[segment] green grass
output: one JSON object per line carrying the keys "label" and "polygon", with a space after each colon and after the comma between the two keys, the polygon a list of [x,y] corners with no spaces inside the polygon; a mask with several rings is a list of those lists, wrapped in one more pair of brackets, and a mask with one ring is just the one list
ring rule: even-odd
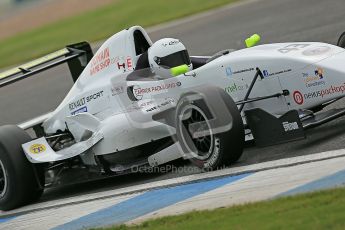
{"label": "green grass", "polygon": [[162,218],[145,222],[140,225],[128,227],[124,225],[108,229],[121,230],[150,229],[174,229],[178,230],[183,229],[195,230],[232,229],[299,229],[303,230],[308,229],[345,229],[345,188],[339,188],[337,189],[329,190],[301,195],[290,197],[281,198],[273,200],[243,205],[226,208],[222,208],[211,211],[204,211],[192,212],[182,215]]}
{"label": "green grass", "polygon": [[158,0],[118,0],[107,6],[76,16],[62,20],[28,32],[22,33],[0,41],[0,68],[15,64],[32,59],[65,46],[67,44],[86,40],[90,42],[104,39],[117,32],[132,25],[136,25],[149,26],[213,8],[232,2],[237,0],[176,0],[172,1]]}

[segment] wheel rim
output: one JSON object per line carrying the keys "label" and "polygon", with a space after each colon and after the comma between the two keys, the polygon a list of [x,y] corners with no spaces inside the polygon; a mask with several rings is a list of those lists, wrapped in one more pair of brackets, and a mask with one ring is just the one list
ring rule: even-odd
{"label": "wheel rim", "polygon": [[[211,156],[214,144],[214,137],[212,133],[212,130],[205,114],[200,108],[194,105],[188,105],[182,109],[180,117],[181,117],[181,119],[180,126],[182,126],[183,125],[186,129],[191,138],[194,145],[197,150],[196,156],[195,154],[194,157],[201,160],[205,160],[209,158]],[[206,135],[201,137],[193,138],[189,130],[188,126],[194,123],[198,123],[199,122],[206,122],[208,131],[209,130],[210,135]],[[186,144],[186,146],[189,152],[193,154],[193,151],[189,148],[188,144]],[[187,143],[185,139],[184,135],[181,133],[181,135],[184,142]],[[182,118],[187,115],[187,120]],[[180,127],[180,132],[182,132],[182,127]]]}
{"label": "wheel rim", "polygon": [[7,187],[7,180],[5,168],[3,163],[0,159],[0,197],[3,197],[6,191]]}

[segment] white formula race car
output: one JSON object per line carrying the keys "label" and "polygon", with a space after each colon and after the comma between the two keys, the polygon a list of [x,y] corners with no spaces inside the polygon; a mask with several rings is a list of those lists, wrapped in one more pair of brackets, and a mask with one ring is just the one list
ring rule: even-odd
{"label": "white formula race car", "polygon": [[[345,43],[345,35],[341,36],[337,46],[323,43],[305,42],[260,45],[236,51],[230,50],[222,51],[211,57],[189,56],[184,58],[185,62],[175,68],[170,79],[152,73],[150,66],[143,68],[138,62],[151,46],[152,42],[142,27],[135,26],[115,34],[104,43],[94,55],[88,43],[84,42],[68,46],[61,50],[0,74],[0,88],[62,63],[67,62],[75,83],[61,104],[52,112],[23,123],[18,126],[8,125],[0,127],[0,210],[9,210],[33,201],[40,197],[44,189],[62,169],[73,167],[81,167],[100,174],[113,175],[129,172],[138,167],[154,167],[181,158],[188,159],[201,168],[206,169],[215,169],[235,163],[241,156],[246,140],[253,140],[259,146],[270,145],[305,138],[305,129],[314,127],[344,115],[345,109],[335,109],[324,112],[321,109],[345,95],[345,49],[341,48]],[[193,69],[186,71],[185,65],[193,64]],[[165,57],[158,57],[163,62]],[[164,44],[168,46],[176,44]]]}

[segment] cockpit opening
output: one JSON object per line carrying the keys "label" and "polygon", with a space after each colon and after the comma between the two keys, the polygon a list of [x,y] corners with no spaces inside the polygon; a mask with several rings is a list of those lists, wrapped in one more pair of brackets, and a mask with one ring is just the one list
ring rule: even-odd
{"label": "cockpit opening", "polygon": [[148,50],[150,46],[149,42],[147,40],[143,34],[140,30],[135,30],[133,34],[135,46],[136,54],[137,56],[142,54]]}

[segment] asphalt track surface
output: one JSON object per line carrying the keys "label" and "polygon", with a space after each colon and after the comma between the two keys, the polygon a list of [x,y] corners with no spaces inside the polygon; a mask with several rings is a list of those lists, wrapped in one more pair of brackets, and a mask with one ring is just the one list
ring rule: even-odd
{"label": "asphalt track surface", "polygon": [[[243,39],[254,33],[260,33],[263,43],[303,41],[320,41],[335,44],[339,36],[345,29],[345,4],[343,0],[318,1],[314,0],[259,0],[257,1],[245,1],[234,7],[228,7],[186,20],[181,22],[173,23],[169,26],[158,27],[151,29],[150,35],[153,41],[163,37],[175,37],[181,39],[188,48],[191,55],[211,55],[220,50],[231,48],[243,48]],[[63,98],[73,84],[69,76],[67,66],[62,66],[36,76],[1,89],[0,94],[0,125],[12,123],[16,124],[47,112],[55,108]],[[262,148],[252,147],[247,147],[237,166],[256,163],[345,148],[345,117],[337,120],[307,132],[307,139],[281,145]],[[186,172],[130,175],[74,185],[64,186],[46,191],[42,200],[48,200],[117,188],[187,175],[193,173],[198,173],[198,169],[188,166]],[[342,100],[331,106],[345,106],[345,101]],[[177,166],[184,166],[186,162],[177,162]]]}

